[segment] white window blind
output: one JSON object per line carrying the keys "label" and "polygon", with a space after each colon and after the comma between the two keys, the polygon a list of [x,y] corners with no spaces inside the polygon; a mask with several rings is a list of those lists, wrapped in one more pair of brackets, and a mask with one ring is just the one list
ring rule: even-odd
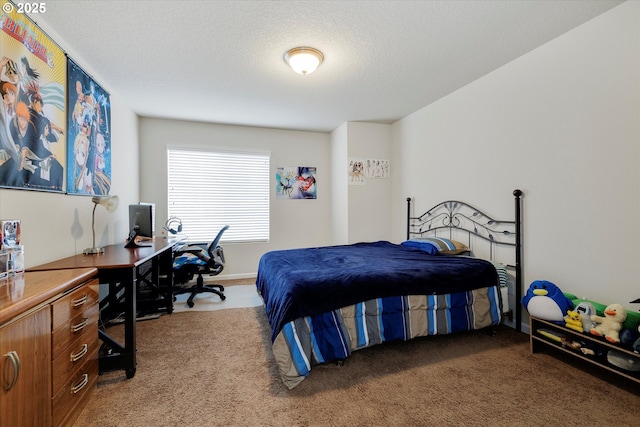
{"label": "white window blind", "polygon": [[191,242],[202,241],[211,241],[224,225],[231,226],[222,237],[223,242],[240,242],[269,241],[269,165],[270,155],[266,153],[233,152],[218,150],[174,148],[170,147],[167,152],[168,162],[168,217],[178,217],[182,223],[181,235],[187,237]]}

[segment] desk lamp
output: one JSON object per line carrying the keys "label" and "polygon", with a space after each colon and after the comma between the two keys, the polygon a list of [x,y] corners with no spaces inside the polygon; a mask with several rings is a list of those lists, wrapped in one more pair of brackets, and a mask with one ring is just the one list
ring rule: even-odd
{"label": "desk lamp", "polygon": [[93,238],[92,243],[92,247],[85,249],[83,253],[86,255],[90,255],[99,254],[104,252],[104,248],[100,247],[96,247],[95,238],[95,211],[97,206],[100,205],[104,206],[110,214],[117,209],[119,203],[119,199],[117,195],[113,196],[108,196],[102,197],[98,196],[94,196],[91,200],[94,204],[92,216],[92,236]]}

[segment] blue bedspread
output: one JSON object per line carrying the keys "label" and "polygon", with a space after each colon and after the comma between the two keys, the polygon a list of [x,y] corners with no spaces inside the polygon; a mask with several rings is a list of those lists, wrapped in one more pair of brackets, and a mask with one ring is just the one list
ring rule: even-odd
{"label": "blue bedspread", "polygon": [[496,269],[491,263],[480,259],[441,255],[430,255],[417,249],[394,244],[384,241],[370,243],[275,251],[264,254],[260,259],[256,284],[265,304],[267,316],[272,330],[272,342],[282,329],[283,325],[300,317],[316,315],[360,302],[382,297],[409,295],[433,295],[448,294],[499,285]]}

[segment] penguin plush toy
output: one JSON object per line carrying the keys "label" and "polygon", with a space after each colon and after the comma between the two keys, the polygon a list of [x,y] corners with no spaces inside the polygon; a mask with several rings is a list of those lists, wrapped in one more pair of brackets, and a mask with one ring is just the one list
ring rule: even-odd
{"label": "penguin plush toy", "polygon": [[573,304],[556,285],[548,281],[541,280],[533,281],[522,300],[522,304],[531,316],[550,321],[560,324],[564,324],[564,318],[568,309],[572,309]]}

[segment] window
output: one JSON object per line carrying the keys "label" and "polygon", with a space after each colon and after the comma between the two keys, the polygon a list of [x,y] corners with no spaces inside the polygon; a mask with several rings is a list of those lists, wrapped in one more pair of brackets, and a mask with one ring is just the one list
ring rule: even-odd
{"label": "window", "polygon": [[221,239],[226,242],[246,242],[269,241],[269,153],[236,152],[211,149],[190,149],[170,147],[167,152],[168,162],[168,217],[179,217],[182,223],[182,235],[188,237],[190,241],[211,241],[224,225],[231,225]]}

